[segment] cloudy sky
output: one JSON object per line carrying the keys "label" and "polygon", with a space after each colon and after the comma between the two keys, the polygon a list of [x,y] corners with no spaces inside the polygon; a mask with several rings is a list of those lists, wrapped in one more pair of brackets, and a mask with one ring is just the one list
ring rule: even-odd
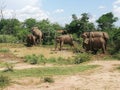
{"label": "cloudy sky", "polygon": [[[30,18],[34,18],[38,20],[46,19],[47,18],[52,22],[57,22],[62,25],[63,25],[70,22],[72,14],[76,14],[79,18],[82,13],[89,13],[91,17],[90,16],[90,21],[93,22],[97,19],[102,15],[109,12],[113,12],[113,13],[116,17],[120,18],[120,0],[0,0],[0,6],[5,6],[4,10],[4,14],[5,18],[10,18],[14,17],[20,20],[20,21],[24,21],[26,19]],[[117,24],[119,26],[120,26],[118,22]]]}

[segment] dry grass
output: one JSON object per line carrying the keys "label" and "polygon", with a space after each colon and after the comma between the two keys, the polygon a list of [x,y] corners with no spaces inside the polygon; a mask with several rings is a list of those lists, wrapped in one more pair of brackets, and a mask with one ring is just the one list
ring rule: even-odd
{"label": "dry grass", "polygon": [[62,50],[64,51],[54,51],[54,48],[42,47],[21,47],[19,48],[10,48],[10,51],[15,55],[18,57],[23,57],[27,55],[34,55],[32,54],[38,55],[42,54],[43,55],[47,58],[53,57],[57,58],[55,57],[61,57],[66,58],[74,56],[73,52]]}

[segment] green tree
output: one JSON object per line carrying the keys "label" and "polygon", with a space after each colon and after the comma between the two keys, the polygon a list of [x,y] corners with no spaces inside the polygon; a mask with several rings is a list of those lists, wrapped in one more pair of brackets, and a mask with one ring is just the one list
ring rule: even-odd
{"label": "green tree", "polygon": [[36,26],[37,22],[35,19],[31,18],[27,19],[24,21],[24,27],[30,29],[35,26]]}
{"label": "green tree", "polygon": [[114,26],[114,21],[115,23],[118,19],[116,16],[115,18],[112,12],[108,12],[110,13],[103,14],[96,22],[98,23],[98,29],[103,30],[112,29]]}
{"label": "green tree", "polygon": [[0,21],[2,22],[0,23],[2,23],[0,27],[1,29],[1,34],[5,34],[16,35],[17,32],[20,27],[21,24],[18,19],[4,19]]}
{"label": "green tree", "polygon": [[79,36],[82,32],[86,31],[90,31],[95,29],[95,27],[93,23],[89,22],[89,14],[87,13],[83,13],[82,15],[81,13],[81,18],[79,18],[74,14],[72,15],[72,19],[73,19],[69,25],[68,23],[65,27],[68,31],[70,33],[75,33]]}

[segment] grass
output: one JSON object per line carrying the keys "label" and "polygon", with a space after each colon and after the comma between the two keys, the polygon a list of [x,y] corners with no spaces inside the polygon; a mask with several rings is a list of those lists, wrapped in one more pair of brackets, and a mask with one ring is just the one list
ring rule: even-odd
{"label": "grass", "polygon": [[46,76],[61,75],[68,75],[75,74],[80,72],[84,72],[84,71],[93,69],[99,66],[97,65],[80,65],[82,66],[78,65],[74,65],[76,66],[62,67],[51,67],[37,68],[26,69],[20,70],[15,70],[12,72],[6,72],[0,71],[0,75],[5,74],[3,75],[7,75],[13,78],[28,77],[42,77]]}
{"label": "grass", "polygon": [[11,51],[7,48],[2,48],[1,47],[0,52],[6,53]]}
{"label": "grass", "polygon": [[0,78],[0,89],[2,90],[2,89],[10,84],[11,80],[8,76],[5,76],[1,75]]}
{"label": "grass", "polygon": [[44,82],[53,83],[54,81],[54,79],[50,77],[45,77],[44,80]]}

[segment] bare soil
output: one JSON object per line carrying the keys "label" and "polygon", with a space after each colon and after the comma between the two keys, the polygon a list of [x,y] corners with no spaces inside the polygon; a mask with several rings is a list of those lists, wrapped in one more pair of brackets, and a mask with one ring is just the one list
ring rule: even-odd
{"label": "bare soil", "polygon": [[[116,67],[120,66],[120,61],[118,60],[105,60],[107,61],[100,59],[105,55],[100,55],[102,54],[95,56],[94,56],[92,61],[84,64],[89,65],[100,65],[100,68],[98,68],[94,70],[87,71],[82,73],[79,73],[74,75],[70,75],[54,76],[53,77],[55,81],[54,83],[44,83],[42,79],[41,78],[29,77],[18,79],[13,80],[17,83],[12,83],[11,85],[4,89],[5,90],[120,90],[120,72],[116,70]],[[73,56],[75,55],[71,52],[65,50],[63,51],[54,51],[50,48],[36,47],[32,47],[28,48],[24,47],[22,48],[10,48],[10,51],[14,54],[13,56],[9,56],[9,58],[8,59],[6,55],[5,58],[1,53],[0,58],[2,60],[4,59],[8,60],[15,59],[15,61],[19,61],[17,64],[16,62],[15,69],[34,68],[39,67],[49,67],[52,65],[40,66],[35,66],[31,65],[21,62],[19,62],[22,60],[17,58],[19,57],[23,57],[26,55],[36,54],[37,55],[41,54],[46,55],[44,56],[48,58],[51,57],[61,57],[68,58]],[[15,54],[15,58],[14,56]]]}

